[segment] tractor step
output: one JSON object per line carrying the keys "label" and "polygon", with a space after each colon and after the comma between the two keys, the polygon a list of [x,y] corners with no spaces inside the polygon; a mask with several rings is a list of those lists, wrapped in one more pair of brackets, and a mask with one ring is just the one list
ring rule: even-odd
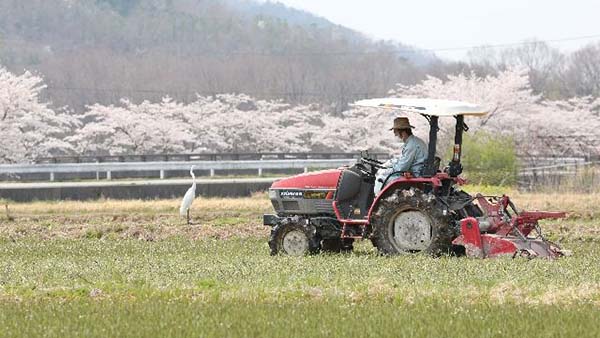
{"label": "tractor step", "polygon": [[364,237],[362,236],[341,236],[342,239],[364,239]]}
{"label": "tractor step", "polygon": [[[333,200],[332,206],[338,220],[342,225],[341,238],[346,239],[364,239],[366,234],[366,228],[369,223],[369,221],[366,217],[362,219],[343,219],[337,206],[337,202]],[[348,234],[349,228],[354,228],[357,232],[352,231],[352,234]],[[360,235],[355,234],[358,232]]]}
{"label": "tractor step", "polygon": [[366,223],[342,223],[343,225],[342,227],[341,238],[354,239],[363,239],[365,238],[366,230]]}

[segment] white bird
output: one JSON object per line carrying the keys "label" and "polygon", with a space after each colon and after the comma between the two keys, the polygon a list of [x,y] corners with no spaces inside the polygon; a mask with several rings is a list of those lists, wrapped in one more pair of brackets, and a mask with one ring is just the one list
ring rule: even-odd
{"label": "white bird", "polygon": [[193,183],[191,187],[186,192],[181,203],[180,210],[180,216],[187,216],[187,224],[191,224],[190,221],[190,209],[191,205],[194,200],[196,191],[196,179],[193,170],[195,166],[193,164],[190,169],[190,174],[193,179]]}

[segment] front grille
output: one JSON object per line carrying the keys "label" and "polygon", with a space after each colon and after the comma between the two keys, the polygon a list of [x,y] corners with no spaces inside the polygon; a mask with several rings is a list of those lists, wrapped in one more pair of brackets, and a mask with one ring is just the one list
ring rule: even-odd
{"label": "front grille", "polygon": [[278,201],[274,200],[270,201],[272,202],[272,207],[273,205],[274,210],[279,211],[281,208]]}
{"label": "front grille", "polygon": [[298,201],[282,201],[283,207],[283,209],[287,211],[290,210],[298,211],[300,209]]}
{"label": "front grille", "polygon": [[332,200],[316,200],[314,203],[315,210],[319,213],[333,213]]}

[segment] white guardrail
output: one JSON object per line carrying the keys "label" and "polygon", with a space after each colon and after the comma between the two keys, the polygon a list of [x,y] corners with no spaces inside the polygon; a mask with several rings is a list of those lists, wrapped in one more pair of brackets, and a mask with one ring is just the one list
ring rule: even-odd
{"label": "white guardrail", "polygon": [[[215,176],[215,170],[257,170],[258,176],[262,176],[263,170],[274,169],[303,169],[305,173],[310,168],[334,168],[355,163],[356,159],[349,158],[345,159],[299,159],[277,160],[251,160],[247,161],[241,160],[233,161],[191,161],[169,162],[160,161],[154,162],[115,162],[93,163],[21,164],[10,164],[0,165],[0,175],[39,174],[49,174],[49,181],[54,181],[57,173],[71,174],[76,173],[95,173],[98,180],[101,173],[106,173],[106,179],[110,180],[113,172],[130,172],[134,171],[145,172],[153,171],[158,172],[160,179],[164,179],[166,171],[186,171],[190,169],[191,165],[195,165],[195,170],[209,171],[210,176]],[[535,172],[556,170],[562,168],[567,170],[600,164],[600,161],[590,161],[592,162],[561,164],[526,168],[521,168],[520,175],[531,175]]]}
{"label": "white guardrail", "polygon": [[264,169],[303,169],[305,173],[310,168],[334,168],[355,163],[357,159],[296,159],[292,160],[263,160],[241,161],[207,161],[173,162],[136,162],[94,163],[37,164],[22,164],[0,165],[0,175],[21,174],[48,174],[50,181],[54,181],[56,173],[96,173],[96,177],[99,178],[99,172],[106,172],[106,178],[110,181],[112,172],[135,171],[158,171],[160,174],[160,179],[165,179],[165,171],[180,171],[189,170],[192,164],[195,166],[195,170],[208,170],[211,176],[215,176],[215,170],[257,170],[260,177]]}

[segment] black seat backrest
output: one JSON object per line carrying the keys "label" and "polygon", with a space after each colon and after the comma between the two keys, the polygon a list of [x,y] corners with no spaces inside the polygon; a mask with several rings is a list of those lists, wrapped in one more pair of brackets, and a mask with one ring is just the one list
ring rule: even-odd
{"label": "black seat backrest", "polygon": [[351,170],[347,169],[342,172],[342,176],[338,184],[337,190],[335,198],[338,203],[346,201],[353,200],[360,191],[361,182],[362,180],[361,176],[357,173]]}
{"label": "black seat backrest", "polygon": [[[342,217],[347,218],[361,218],[367,215],[373,196],[373,188],[374,184],[371,180],[367,180],[352,168],[343,171],[342,176],[338,184],[335,200]],[[355,210],[359,211],[359,216],[354,214]]]}

